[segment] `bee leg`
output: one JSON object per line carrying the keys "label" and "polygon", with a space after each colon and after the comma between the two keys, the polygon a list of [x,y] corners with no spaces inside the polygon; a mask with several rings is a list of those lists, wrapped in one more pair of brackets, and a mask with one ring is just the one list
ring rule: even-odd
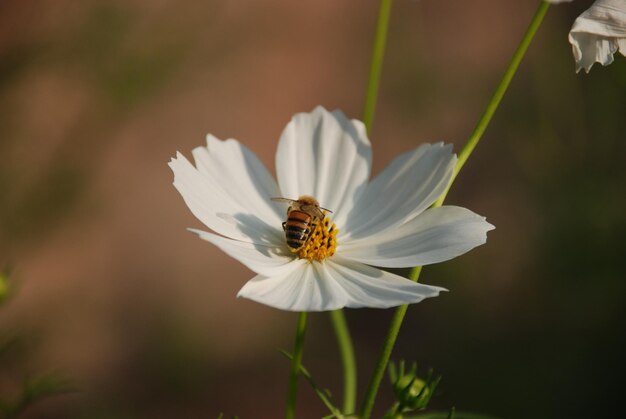
{"label": "bee leg", "polygon": [[286,222],[283,222],[282,224],[283,230],[286,230]]}

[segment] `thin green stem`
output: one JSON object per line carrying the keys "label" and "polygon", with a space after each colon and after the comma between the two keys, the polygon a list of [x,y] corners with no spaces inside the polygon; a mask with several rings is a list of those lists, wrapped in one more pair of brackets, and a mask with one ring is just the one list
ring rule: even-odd
{"label": "thin green stem", "polygon": [[343,413],[348,414],[354,413],[356,401],[357,377],[357,372],[353,345],[344,312],[341,310],[335,310],[330,312],[332,322],[338,343],[343,366],[344,384],[343,405],[342,409]]}
{"label": "thin green stem", "polygon": [[383,419],[402,419],[402,415],[399,411],[401,410],[401,406],[399,402],[395,402],[389,410],[383,417]]}
{"label": "thin green stem", "polygon": [[[371,379],[367,388],[361,410],[360,418],[365,419],[370,417],[372,412],[375,400],[380,383],[383,377],[403,321],[405,315],[409,305],[402,305],[397,308],[392,318],[389,329]],[[418,267],[411,270],[410,279],[416,281],[422,268]]]}
{"label": "thin green stem", "polygon": [[307,312],[300,312],[298,319],[296,333],[291,365],[291,370],[289,378],[288,393],[286,411],[286,419],[295,419],[295,406],[297,391],[297,387],[298,377],[300,372],[303,353],[303,346],[306,328]]}
{"label": "thin green stem", "polygon": [[375,37],[371,60],[369,77],[363,114],[363,121],[369,133],[372,127],[377,99],[378,94],[378,90],[383,61],[390,16],[392,3],[392,0],[381,0],[378,17]]}
{"label": "thin green stem", "polygon": [[[459,155],[452,179],[446,190],[432,206],[437,207],[442,205],[454,180],[478,143],[482,135],[486,129],[520,64],[549,7],[549,3],[542,1],[537,9],[525,34],[483,114]],[[378,389],[388,363],[408,307],[406,304],[397,308],[392,319],[389,330],[364,399],[360,419],[368,419],[371,415]],[[422,268],[418,266],[413,268],[408,275],[410,279],[417,282],[419,278]]]}
{"label": "thin green stem", "polygon": [[[381,0],[377,22],[371,61],[363,114],[363,121],[368,133],[371,133],[377,99],[385,47],[392,4],[392,0]],[[331,319],[337,338],[343,365],[344,381],[344,392],[343,411],[347,414],[354,412],[356,402],[357,380],[357,372],[353,345],[343,310],[331,311]]]}
{"label": "thin green stem", "polygon": [[445,191],[436,202],[438,207],[443,203],[454,180],[470,156],[477,145],[489,124],[520,64],[546,13],[550,5],[547,1],[542,1],[536,11],[529,26],[511,60],[501,80],[493,94],[485,110],[473,131],[466,142],[458,156],[458,159],[454,169],[452,180]]}

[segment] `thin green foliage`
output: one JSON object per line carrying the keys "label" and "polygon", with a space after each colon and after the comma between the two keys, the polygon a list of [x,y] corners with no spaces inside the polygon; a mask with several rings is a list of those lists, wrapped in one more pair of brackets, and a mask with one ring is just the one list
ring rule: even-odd
{"label": "thin green foliage", "polygon": [[[308,370],[301,364],[300,366],[299,372],[309,383],[314,391],[326,406],[332,414],[326,418],[336,418],[341,419],[345,417],[332,401],[332,396],[329,390],[321,387],[317,384]],[[289,359],[293,361],[293,355],[283,349],[279,349],[280,353]]]}

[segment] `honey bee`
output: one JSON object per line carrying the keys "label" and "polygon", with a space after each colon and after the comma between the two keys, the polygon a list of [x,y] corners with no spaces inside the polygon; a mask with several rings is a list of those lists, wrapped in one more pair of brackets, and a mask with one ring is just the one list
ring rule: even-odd
{"label": "honey bee", "polygon": [[296,252],[302,248],[306,243],[315,229],[316,225],[324,219],[324,211],[333,212],[325,208],[321,208],[317,200],[311,196],[302,195],[297,200],[285,198],[271,198],[272,201],[283,202],[291,204],[287,211],[287,221],[282,223],[287,244],[292,252]]}

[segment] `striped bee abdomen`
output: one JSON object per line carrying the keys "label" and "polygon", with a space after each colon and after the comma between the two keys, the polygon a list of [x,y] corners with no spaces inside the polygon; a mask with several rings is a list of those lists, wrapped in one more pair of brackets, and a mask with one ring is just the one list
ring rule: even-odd
{"label": "striped bee abdomen", "polygon": [[312,230],[312,226],[311,224],[312,218],[308,213],[297,210],[293,210],[288,213],[288,219],[283,225],[287,244],[292,251],[296,251],[302,247],[307,241]]}

